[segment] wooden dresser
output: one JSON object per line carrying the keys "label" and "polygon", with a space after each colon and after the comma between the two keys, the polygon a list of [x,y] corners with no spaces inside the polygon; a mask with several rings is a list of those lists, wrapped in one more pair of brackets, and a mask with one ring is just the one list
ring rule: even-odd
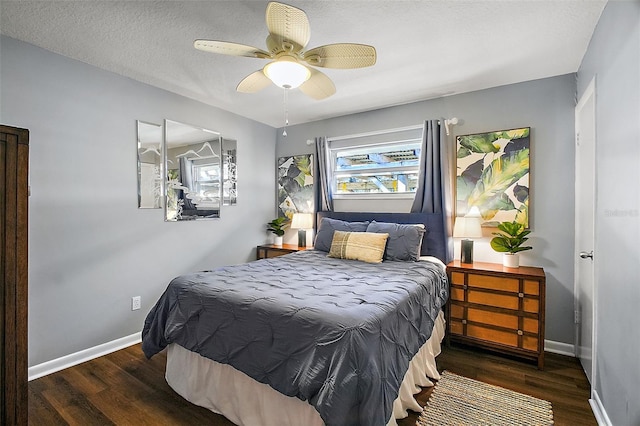
{"label": "wooden dresser", "polygon": [[270,258],[279,256],[303,250],[312,249],[314,247],[300,247],[294,244],[283,244],[281,245],[267,244],[257,246],[256,256],[258,260],[266,258]]}
{"label": "wooden dresser", "polygon": [[450,283],[450,296],[447,306],[447,344],[451,341],[477,346],[537,361],[538,368],[543,370],[544,364],[545,298],[545,274],[543,268],[531,267],[505,268],[500,264],[476,262],[472,264],[463,264],[458,261],[453,261],[446,267]]}

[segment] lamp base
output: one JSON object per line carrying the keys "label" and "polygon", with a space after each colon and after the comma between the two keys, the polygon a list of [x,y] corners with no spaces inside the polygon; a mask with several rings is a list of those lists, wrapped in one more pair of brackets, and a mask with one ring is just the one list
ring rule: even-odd
{"label": "lamp base", "polygon": [[473,240],[466,239],[462,239],[464,240],[461,240],[461,263],[469,263],[467,264],[473,263]]}
{"label": "lamp base", "polygon": [[307,241],[307,230],[305,229],[299,229],[298,232],[298,246],[299,248],[304,247],[306,247]]}

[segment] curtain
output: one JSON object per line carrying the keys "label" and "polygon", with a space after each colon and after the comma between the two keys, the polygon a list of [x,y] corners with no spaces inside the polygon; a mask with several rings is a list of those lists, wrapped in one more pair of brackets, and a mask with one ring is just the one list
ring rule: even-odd
{"label": "curtain", "polygon": [[331,160],[329,147],[329,143],[325,137],[315,137],[318,176],[316,188],[317,205],[319,211],[333,211],[333,203],[331,183],[332,176],[331,169]]}
{"label": "curtain", "polygon": [[447,263],[453,259],[453,246],[451,221],[452,213],[451,204],[452,194],[451,159],[447,147],[447,138],[444,126],[440,124],[438,120],[426,120],[424,126],[421,149],[420,168],[416,195],[410,212],[437,213],[443,213],[443,217],[445,233],[445,246],[447,250]]}
{"label": "curtain", "polygon": [[[182,185],[187,188],[191,189],[193,188],[192,167],[192,161],[184,157],[179,157],[179,178]],[[187,197],[185,191],[181,190],[178,195],[184,202],[183,209],[189,211],[196,209],[195,205]]]}

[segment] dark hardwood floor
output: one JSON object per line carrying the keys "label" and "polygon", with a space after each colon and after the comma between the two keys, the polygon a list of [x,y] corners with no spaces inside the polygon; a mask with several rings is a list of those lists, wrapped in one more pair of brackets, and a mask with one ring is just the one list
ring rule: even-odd
{"label": "dark hardwood floor", "polygon": [[[203,408],[188,403],[174,392],[164,380],[165,353],[158,354],[151,360],[146,360],[138,344],[128,348],[30,382],[29,387],[29,424],[34,425],[203,425],[222,426],[233,425],[228,420]],[[553,402],[555,425],[597,425],[588,403],[589,393],[588,383],[577,360],[573,358],[547,353],[544,371],[540,371],[532,364],[458,346],[444,349],[438,360],[439,371],[445,370],[524,393]],[[418,413],[412,413],[409,417],[398,422],[401,426],[415,425]],[[417,397],[422,406],[426,403],[431,390],[426,388]]]}

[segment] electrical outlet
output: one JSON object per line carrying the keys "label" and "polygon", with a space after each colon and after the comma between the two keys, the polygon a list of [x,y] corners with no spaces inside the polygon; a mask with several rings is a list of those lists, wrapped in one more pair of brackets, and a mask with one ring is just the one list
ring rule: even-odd
{"label": "electrical outlet", "polygon": [[131,310],[137,310],[141,309],[141,296],[136,296],[131,298]]}

